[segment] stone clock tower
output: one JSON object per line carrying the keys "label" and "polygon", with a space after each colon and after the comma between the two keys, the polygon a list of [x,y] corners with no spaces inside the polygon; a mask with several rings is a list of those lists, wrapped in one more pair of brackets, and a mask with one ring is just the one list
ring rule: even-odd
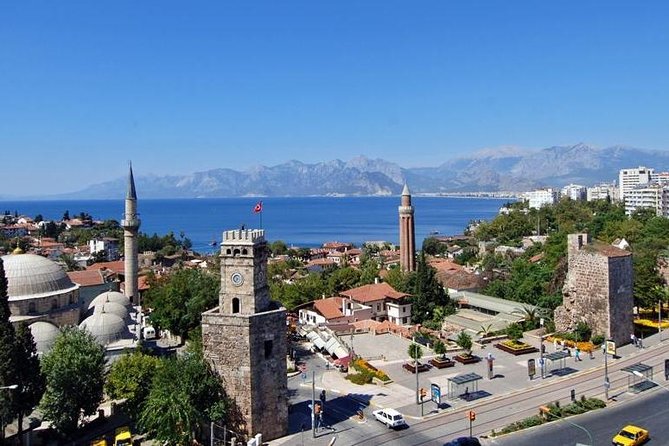
{"label": "stone clock tower", "polygon": [[235,403],[230,423],[235,431],[246,434],[250,438],[261,432],[265,441],[287,435],[288,426],[286,310],[277,303],[270,300],[267,278],[267,260],[268,250],[263,230],[242,229],[225,231],[221,245],[221,285],[218,307],[203,313],[202,327],[204,354],[221,378],[227,394]]}

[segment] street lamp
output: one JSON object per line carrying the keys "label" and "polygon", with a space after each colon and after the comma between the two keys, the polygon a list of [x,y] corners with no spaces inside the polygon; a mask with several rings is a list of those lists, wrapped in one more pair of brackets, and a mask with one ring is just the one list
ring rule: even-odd
{"label": "street lamp", "polygon": [[555,419],[559,421],[563,421],[585,432],[589,438],[589,442],[590,446],[594,446],[594,442],[591,433],[584,427],[578,424],[573,422],[567,418],[558,416],[554,414],[546,407],[541,406],[540,411],[548,415],[552,415]]}
{"label": "street lamp", "polygon": [[[1,434],[2,434],[0,438],[2,440],[2,444],[4,444],[5,434],[5,428],[4,411],[0,416],[1,421],[0,424]],[[18,388],[19,387],[16,383],[12,385],[4,386],[0,386],[0,390],[14,390]]]}

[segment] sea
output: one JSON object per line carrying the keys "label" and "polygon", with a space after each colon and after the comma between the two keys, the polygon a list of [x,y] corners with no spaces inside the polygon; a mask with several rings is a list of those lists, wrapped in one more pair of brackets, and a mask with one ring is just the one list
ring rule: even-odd
{"label": "sea", "polygon": [[[288,246],[305,247],[317,247],[328,241],[349,242],[359,246],[368,241],[387,241],[394,244],[399,243],[398,224],[399,196],[389,197],[281,197],[253,198],[159,199],[138,199],[138,211],[141,222],[140,232],[162,235],[172,232],[178,237],[182,235],[192,241],[194,250],[201,253],[213,252],[221,239],[222,231],[244,227],[265,229],[265,236],[268,241],[283,240]],[[415,227],[417,247],[430,235],[461,235],[472,220],[488,220],[494,218],[500,209],[510,199],[433,197],[413,196],[411,201],[415,209]],[[119,221],[123,218],[124,200],[90,200],[0,201],[0,211],[35,217],[38,213],[48,220],[60,220],[67,210],[71,217],[85,211],[96,220],[113,219]],[[262,213],[253,213],[258,201],[262,201]]]}

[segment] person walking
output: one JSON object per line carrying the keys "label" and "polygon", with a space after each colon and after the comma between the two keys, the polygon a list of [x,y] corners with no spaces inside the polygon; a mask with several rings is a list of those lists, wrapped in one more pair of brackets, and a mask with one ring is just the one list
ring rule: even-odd
{"label": "person walking", "polygon": [[637,339],[634,333],[631,333],[630,338],[632,345],[637,346]]}
{"label": "person walking", "polygon": [[575,349],[575,361],[582,361],[582,360],[580,356],[580,350],[578,346]]}

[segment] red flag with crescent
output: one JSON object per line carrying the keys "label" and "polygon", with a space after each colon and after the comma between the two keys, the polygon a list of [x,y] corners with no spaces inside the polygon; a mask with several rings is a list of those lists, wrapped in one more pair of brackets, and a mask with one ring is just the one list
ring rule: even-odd
{"label": "red flag with crescent", "polygon": [[254,206],[253,213],[261,213],[263,209],[262,201],[260,201]]}

